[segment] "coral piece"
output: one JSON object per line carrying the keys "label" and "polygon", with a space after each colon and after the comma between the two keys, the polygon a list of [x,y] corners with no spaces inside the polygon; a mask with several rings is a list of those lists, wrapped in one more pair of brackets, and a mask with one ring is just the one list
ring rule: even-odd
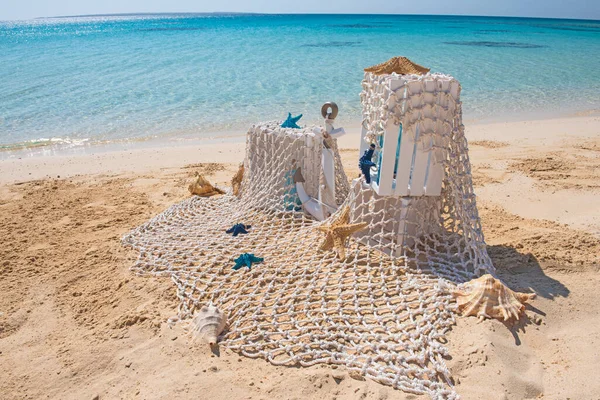
{"label": "coral piece", "polygon": [[390,74],[395,73],[401,75],[412,74],[423,75],[428,73],[430,69],[415,63],[405,57],[394,57],[383,63],[363,69],[366,72],[370,72],[376,75]]}
{"label": "coral piece", "polygon": [[239,235],[237,234],[247,234],[248,232],[247,230],[251,228],[251,226],[249,225],[245,225],[241,223],[236,223],[238,224],[233,225],[233,227],[227,230],[226,229],[226,233],[231,234],[233,234],[234,237]]}
{"label": "coral piece", "polygon": [[192,321],[192,335],[199,338],[211,346],[216,344],[219,336],[223,331],[227,323],[225,314],[222,312],[215,306],[212,303],[207,306],[203,306]]}
{"label": "coral piece", "polygon": [[209,182],[200,174],[196,173],[197,180],[194,183],[190,184],[188,188],[191,194],[203,197],[208,197],[219,194],[225,194],[221,189],[215,187]]}
{"label": "coral piece", "polygon": [[478,316],[480,320],[487,318],[493,318],[506,321],[512,318],[519,319],[525,308],[524,304],[536,297],[536,294],[520,293],[512,291],[501,282],[489,274],[485,274],[462,285],[456,290],[452,291],[452,294],[456,299],[458,306],[458,311],[464,316]]}
{"label": "coral piece", "polygon": [[281,125],[282,128],[291,128],[298,129],[302,128],[297,124],[298,120],[304,115],[300,114],[296,117],[292,117],[291,113],[288,113],[288,117],[287,118]]}
{"label": "coral piece", "polygon": [[341,212],[337,218],[328,225],[322,225],[317,227],[318,230],[326,234],[325,239],[318,250],[325,251],[335,248],[339,259],[341,260],[345,259],[345,248],[348,238],[353,234],[365,228],[369,224],[365,222],[352,224],[349,223],[350,215],[350,207],[346,206]]}
{"label": "coral piece", "polygon": [[264,258],[256,257],[254,254],[250,253],[244,253],[234,260],[235,261],[235,265],[232,269],[237,270],[245,266],[247,266],[250,270],[253,263],[259,263],[264,261]]}
{"label": "coral piece", "polygon": [[244,165],[242,164],[241,163],[237,172],[234,176],[231,181],[232,191],[234,196],[239,196],[242,182],[244,173]]}
{"label": "coral piece", "polygon": [[372,160],[375,148],[375,144],[371,144],[369,149],[364,152],[363,156],[360,157],[358,166],[365,179],[366,183],[370,184],[371,180],[371,176],[370,171],[371,167],[376,166],[376,165]]}

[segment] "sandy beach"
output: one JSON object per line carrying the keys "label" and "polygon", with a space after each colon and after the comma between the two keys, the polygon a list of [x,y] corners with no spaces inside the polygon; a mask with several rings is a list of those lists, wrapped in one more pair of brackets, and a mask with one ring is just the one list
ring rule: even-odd
{"label": "sandy beach", "polygon": [[[351,377],[342,369],[324,365],[307,368],[275,367],[264,360],[243,357],[222,347],[217,353],[191,340],[180,324],[170,328],[165,321],[175,314],[179,303],[172,280],[137,276],[129,270],[138,254],[120,245],[122,235],[189,195],[187,188],[197,171],[219,186],[226,187],[244,158],[244,131],[235,138],[222,141],[161,144],[117,149],[89,148],[79,154],[55,154],[35,157],[22,152],[0,160],[0,397],[4,399],[42,398],[63,399],[189,399],[423,399],[374,382]],[[600,291],[600,113],[596,111],[558,119],[466,125],[475,191],[488,250],[500,277],[514,289],[530,289],[538,294],[520,324],[510,325],[492,319],[478,323],[476,318],[459,318],[447,337],[451,356],[446,360],[458,393],[465,399],[600,399],[600,380],[594,377],[600,363]],[[349,133],[338,142],[348,178],[358,177],[358,129],[346,126]]]}

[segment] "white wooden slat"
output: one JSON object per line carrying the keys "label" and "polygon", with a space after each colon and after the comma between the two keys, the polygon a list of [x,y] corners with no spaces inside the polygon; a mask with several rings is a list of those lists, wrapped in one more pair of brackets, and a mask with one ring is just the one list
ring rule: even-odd
{"label": "white wooden slat", "polygon": [[400,151],[396,179],[396,186],[394,192],[395,195],[400,196],[408,196],[409,194],[408,188],[415,142],[414,143],[415,132],[414,134],[415,125],[408,127],[408,129],[404,126],[400,146]]}
{"label": "white wooden slat", "polygon": [[382,152],[382,160],[379,173],[380,177],[378,186],[379,186],[379,195],[389,195],[393,194],[392,186],[396,155],[396,150],[399,134],[399,127],[394,124],[391,118],[387,121]]}
{"label": "white wooden slat", "polygon": [[436,134],[432,139],[432,147],[435,143],[435,147],[431,152],[429,171],[427,179],[425,183],[425,195],[432,196],[439,196],[441,192],[441,188],[444,175],[444,171],[443,160],[445,156],[445,152],[443,149],[444,137],[446,137],[450,134],[451,128],[450,124],[439,119],[435,124],[435,130]]}
{"label": "white wooden slat", "polygon": [[[419,138],[414,154],[414,161],[413,170],[411,175],[409,184],[411,196],[422,196],[424,193],[425,179],[429,162],[429,153],[425,151],[424,152],[423,139]],[[426,136],[425,139],[429,138],[431,136]]]}
{"label": "white wooden slat", "polygon": [[442,181],[444,174],[443,164],[439,161],[441,149],[434,149],[431,153],[429,168],[427,179],[425,183],[425,195],[430,196],[439,196],[441,192]]}

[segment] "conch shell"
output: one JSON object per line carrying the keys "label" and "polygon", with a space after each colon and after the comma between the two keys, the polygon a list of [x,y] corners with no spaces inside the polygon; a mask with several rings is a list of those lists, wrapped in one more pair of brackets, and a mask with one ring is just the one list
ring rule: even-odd
{"label": "conch shell", "polygon": [[218,337],[223,331],[227,323],[225,314],[222,312],[215,306],[212,303],[207,306],[203,306],[193,319],[192,322],[192,335],[199,338],[211,346],[216,344]]}
{"label": "conch shell", "polygon": [[209,182],[200,174],[196,173],[197,178],[195,182],[189,185],[189,190],[191,194],[196,195],[203,197],[209,197],[218,194],[222,194],[225,192],[215,187]]}
{"label": "conch shell", "polygon": [[485,274],[462,285],[459,289],[452,291],[452,295],[456,298],[458,309],[462,316],[478,316],[480,320],[487,318],[494,318],[506,321],[512,318],[519,319],[525,308],[525,303],[535,298],[536,294],[519,293],[513,291],[489,274]]}
{"label": "conch shell", "polygon": [[231,183],[233,195],[238,196],[240,192],[242,182],[244,173],[244,165],[240,164],[238,171],[234,176],[231,181]]}

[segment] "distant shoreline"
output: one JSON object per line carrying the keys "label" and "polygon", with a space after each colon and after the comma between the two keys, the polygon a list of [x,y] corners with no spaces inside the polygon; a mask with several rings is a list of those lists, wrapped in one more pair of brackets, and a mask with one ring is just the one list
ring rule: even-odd
{"label": "distant shoreline", "polygon": [[[42,156],[50,154],[58,155],[79,154],[94,151],[99,151],[103,152],[124,149],[141,149],[159,146],[184,146],[190,143],[210,144],[221,143],[243,142],[246,132],[250,125],[248,127],[231,130],[218,130],[210,132],[190,132],[175,134],[168,134],[157,136],[143,136],[111,140],[105,140],[89,138],[80,139],[74,138],[50,138],[11,144],[0,144],[0,160],[20,157],[24,155],[28,157],[35,156]],[[500,123],[513,123],[534,122],[557,119],[564,119],[594,116],[600,116],[600,109],[582,109],[581,111],[559,115],[508,120],[500,118],[479,120],[466,118],[463,122],[466,126],[490,125]],[[348,131],[359,133],[361,123],[359,119],[336,120],[336,126],[344,127]],[[319,122],[305,125],[320,125]]]}
{"label": "distant shoreline", "polygon": [[[230,136],[216,136],[209,139],[196,138],[180,139],[176,138],[101,144],[69,148],[46,147],[25,149],[9,152],[0,152],[0,184],[12,182],[58,176],[65,177],[86,174],[103,174],[120,173],[129,171],[144,172],[159,168],[170,168],[198,162],[241,163],[244,157],[245,145],[245,130]],[[512,140],[518,142],[522,140],[543,146],[545,142],[556,143],[565,140],[597,137],[600,120],[600,109],[593,114],[563,118],[508,122],[480,123],[464,121],[467,141],[501,141]],[[341,149],[358,149],[360,142],[360,126],[336,125],[345,127],[347,134],[339,139],[338,144]]]}

